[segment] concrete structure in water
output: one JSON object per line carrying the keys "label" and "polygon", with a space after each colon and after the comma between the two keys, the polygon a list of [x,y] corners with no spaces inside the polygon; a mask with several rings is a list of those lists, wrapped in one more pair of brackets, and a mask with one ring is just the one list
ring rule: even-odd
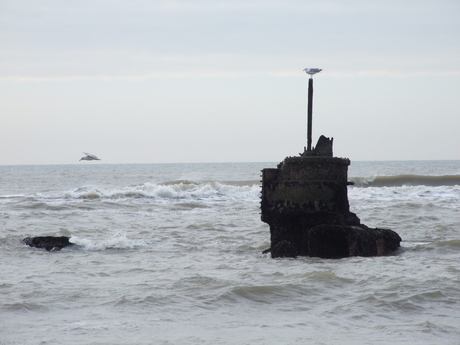
{"label": "concrete structure in water", "polygon": [[311,135],[313,79],[309,78],[308,91],[308,147],[298,156],[285,158],[276,169],[262,169],[261,220],[270,225],[271,248],[265,252],[271,252],[272,258],[306,256],[328,258],[338,258],[352,256],[370,256],[385,255],[400,247],[401,238],[395,231],[384,229],[372,229],[362,224],[356,214],[350,212],[347,193],[348,179],[347,175],[350,159],[333,157],[333,140],[321,135],[315,148],[311,149]]}

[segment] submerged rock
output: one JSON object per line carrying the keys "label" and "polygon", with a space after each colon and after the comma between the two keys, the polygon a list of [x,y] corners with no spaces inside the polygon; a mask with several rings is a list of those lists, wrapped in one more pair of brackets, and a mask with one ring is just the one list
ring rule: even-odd
{"label": "submerged rock", "polygon": [[43,248],[49,251],[58,251],[65,247],[75,245],[75,244],[70,242],[69,237],[63,236],[58,237],[52,236],[38,236],[36,237],[27,237],[22,240],[22,242],[29,246],[37,248]]}
{"label": "submerged rock", "polygon": [[375,229],[369,228],[363,225],[355,226],[325,225],[319,225],[307,232],[308,256],[327,258],[338,258],[352,256],[377,256],[386,255],[397,249],[400,245],[401,239],[397,233],[391,230],[385,229]]}

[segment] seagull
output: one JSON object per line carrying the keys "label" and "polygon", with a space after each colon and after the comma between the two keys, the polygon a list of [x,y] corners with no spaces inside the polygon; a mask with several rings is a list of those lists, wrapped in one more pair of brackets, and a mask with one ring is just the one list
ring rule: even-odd
{"label": "seagull", "polygon": [[313,75],[322,71],[322,69],[316,68],[306,68],[302,71],[304,71],[312,77]]}
{"label": "seagull", "polygon": [[87,156],[82,157],[79,161],[84,160],[89,160],[87,161],[94,160],[102,160],[100,159],[94,155],[84,152],[83,153]]}

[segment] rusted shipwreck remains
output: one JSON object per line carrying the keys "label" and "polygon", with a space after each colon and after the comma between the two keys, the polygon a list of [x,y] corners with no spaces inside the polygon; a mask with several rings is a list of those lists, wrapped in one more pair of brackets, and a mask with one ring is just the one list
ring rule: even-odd
{"label": "rusted shipwreck remains", "polygon": [[333,157],[332,150],[332,139],[321,136],[315,149],[303,153],[295,157],[288,157],[274,169],[262,169],[261,220],[270,225],[271,245],[270,251],[273,258],[282,257],[308,256],[326,258],[339,258],[351,256],[372,256],[385,255],[397,249],[400,245],[401,239],[397,233],[391,230],[383,229],[373,229],[362,224],[356,214],[350,212],[347,191],[348,182],[347,175],[350,159]]}
{"label": "rusted shipwreck remains", "polygon": [[372,229],[361,223],[360,219],[350,211],[347,192],[349,159],[332,157],[332,139],[321,136],[315,149],[303,153],[296,157],[288,157],[274,169],[262,169],[262,198],[261,203],[262,221],[270,225],[271,246],[270,250],[272,258],[283,257],[310,256],[325,258],[339,258],[351,256],[370,256],[385,255],[397,249],[400,245],[401,239],[397,233],[391,230],[383,229]]}
{"label": "rusted shipwreck remains", "polygon": [[341,258],[349,256],[367,256],[386,255],[399,247],[402,239],[395,231],[384,229],[372,229],[364,225],[356,215],[350,211],[347,192],[349,159],[333,157],[332,150],[332,140],[321,135],[315,148],[312,147],[313,75],[322,71],[318,68],[305,68],[305,72],[310,75],[308,82],[307,135],[307,147],[298,157],[287,157],[274,169],[262,169],[262,199],[261,203],[262,221],[270,225],[271,247],[265,252],[271,252],[272,258],[283,257],[310,256],[325,258]]}
{"label": "rusted shipwreck remains", "polygon": [[333,140],[321,135],[315,148],[312,145],[313,75],[322,71],[318,68],[305,68],[305,72],[310,75],[308,82],[307,133],[307,146],[299,156],[285,158],[276,169],[262,169],[261,220],[270,225],[271,248],[267,250],[273,258],[304,256],[327,258],[339,258],[351,256],[370,256],[385,255],[400,247],[401,238],[395,231],[384,229],[372,229],[362,224],[356,214],[350,212],[347,192],[349,159],[333,157]]}

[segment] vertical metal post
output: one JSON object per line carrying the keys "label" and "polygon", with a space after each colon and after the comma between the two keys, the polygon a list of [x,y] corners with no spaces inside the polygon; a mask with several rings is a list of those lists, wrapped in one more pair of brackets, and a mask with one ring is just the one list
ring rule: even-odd
{"label": "vertical metal post", "polygon": [[307,151],[311,151],[312,137],[312,117],[313,97],[313,79],[309,77],[308,90],[308,110],[307,131]]}

